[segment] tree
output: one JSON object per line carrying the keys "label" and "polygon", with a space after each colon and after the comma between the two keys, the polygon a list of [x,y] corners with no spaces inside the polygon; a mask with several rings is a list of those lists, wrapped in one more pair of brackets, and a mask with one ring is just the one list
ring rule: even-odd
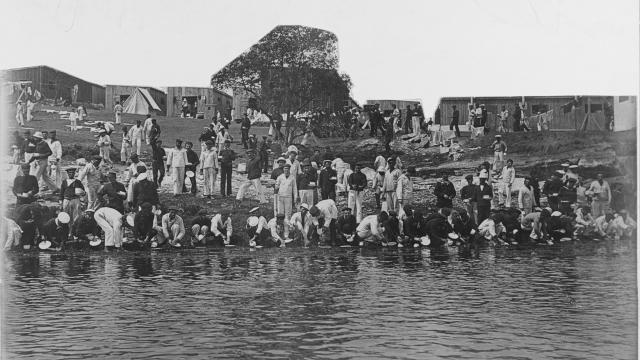
{"label": "tree", "polygon": [[343,107],[338,98],[348,97],[351,84],[350,78],[345,74],[340,75],[337,70],[339,61],[338,57],[337,38],[333,33],[320,29],[301,26],[278,26],[262,38],[248,50],[235,59],[217,73],[212,76],[211,83],[214,87],[238,90],[252,95],[262,107],[271,110],[277,108],[283,111],[297,111],[307,108],[314,101],[321,101],[323,97],[328,97],[327,103],[335,107]]}

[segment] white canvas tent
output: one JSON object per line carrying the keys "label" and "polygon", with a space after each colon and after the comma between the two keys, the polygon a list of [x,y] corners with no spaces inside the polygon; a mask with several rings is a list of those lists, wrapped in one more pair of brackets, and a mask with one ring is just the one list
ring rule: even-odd
{"label": "white canvas tent", "polygon": [[136,88],[134,92],[129,96],[123,104],[124,113],[145,115],[150,113],[152,110],[157,111],[161,111],[160,107],[156,103],[147,89],[143,88]]}

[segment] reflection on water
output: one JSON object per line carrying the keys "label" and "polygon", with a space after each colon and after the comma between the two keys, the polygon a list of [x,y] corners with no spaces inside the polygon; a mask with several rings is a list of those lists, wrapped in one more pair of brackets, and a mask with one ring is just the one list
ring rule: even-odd
{"label": "reflection on water", "polygon": [[585,244],[579,248],[508,250],[484,250],[477,256],[448,252],[432,253],[428,250],[385,251],[276,249],[253,251],[238,249],[184,251],[176,253],[60,254],[4,255],[4,289],[8,299],[5,316],[7,354],[9,358],[147,358],[152,359],[243,357],[278,358],[491,358],[624,359],[636,357],[637,313],[635,250],[622,248],[611,251]]}

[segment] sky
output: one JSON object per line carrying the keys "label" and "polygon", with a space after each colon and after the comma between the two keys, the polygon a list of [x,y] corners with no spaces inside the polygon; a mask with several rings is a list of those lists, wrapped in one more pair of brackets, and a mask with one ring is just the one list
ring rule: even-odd
{"label": "sky", "polygon": [[158,0],[150,1],[120,0],[98,1],[59,0],[2,1],[0,15],[0,32],[5,50],[0,58],[0,69],[37,65],[47,65],[95,83],[156,86],[207,86],[212,75],[279,24],[313,26],[334,32],[339,39],[340,71],[350,74],[353,82],[352,97],[360,102],[370,99],[422,99],[426,109],[433,108],[442,96],[637,94],[639,79],[639,6],[637,0],[588,1],[584,0],[537,0],[359,1],[351,0],[293,1],[289,0],[175,1]]}

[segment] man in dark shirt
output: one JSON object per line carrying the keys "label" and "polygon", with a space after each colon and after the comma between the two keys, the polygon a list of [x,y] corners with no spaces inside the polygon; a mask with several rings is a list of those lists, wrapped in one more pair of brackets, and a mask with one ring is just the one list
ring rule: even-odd
{"label": "man in dark shirt", "polygon": [[443,246],[447,244],[448,238],[448,234],[453,231],[452,227],[449,223],[447,219],[450,214],[451,210],[446,208],[444,208],[439,210],[439,212],[431,215],[426,219],[425,228],[426,235],[428,235],[430,239],[430,247],[439,247]]}
{"label": "man in dark shirt", "polygon": [[342,209],[341,214],[338,218],[337,223],[337,239],[339,245],[345,245],[351,243],[353,240],[353,236],[357,227],[356,218],[351,212],[351,210],[348,206]]}
{"label": "man in dark shirt", "polygon": [[321,196],[322,200],[331,199],[335,201],[336,196],[335,187],[337,183],[337,174],[336,170],[332,169],[331,166],[332,160],[326,159],[325,158],[323,166],[324,165],[319,175],[318,181],[320,188]]}
{"label": "man in dark shirt", "polygon": [[450,130],[454,130],[455,127],[455,132],[457,137],[460,137],[459,122],[459,115],[460,117],[459,111],[455,105],[452,106],[453,112],[450,125]]}
{"label": "man in dark shirt", "polygon": [[477,203],[477,225],[481,224],[483,221],[489,217],[491,208],[491,203],[493,196],[493,190],[491,186],[487,182],[488,176],[486,172],[483,172],[480,176],[480,184],[475,189],[474,195],[471,201]]}
{"label": "man in dark shirt", "polygon": [[29,174],[30,168],[30,164],[22,164],[21,166],[22,174],[15,177],[13,185],[13,193],[17,199],[16,205],[20,205],[33,203],[35,200],[35,195],[39,192],[39,188],[37,178],[34,176]]}
{"label": "man in dark shirt", "polygon": [[465,178],[467,182],[467,185],[463,186],[460,192],[460,196],[465,208],[471,219],[475,222],[475,217],[476,219],[474,207],[475,203],[474,194],[476,190],[476,186],[473,182],[473,175],[467,175]]}
{"label": "man in dark shirt", "polygon": [[228,138],[225,142],[223,150],[219,154],[219,163],[221,171],[220,186],[221,194],[223,197],[232,195],[231,183],[231,179],[233,167],[233,161],[235,160],[236,156],[235,152],[229,148],[231,142]]}
{"label": "man in dark shirt", "polygon": [[355,168],[353,173],[348,176],[347,181],[349,188],[348,201],[348,205],[353,209],[355,209],[355,216],[358,222],[362,221],[363,216],[362,211],[362,205],[364,190],[367,186],[368,182],[365,174],[361,172],[362,165],[358,164],[355,164]]}
{"label": "man in dark shirt", "polygon": [[548,203],[550,207],[551,207],[553,211],[558,211],[560,203],[559,196],[563,185],[557,173],[552,173],[550,179],[545,181],[542,191],[547,197]]}
{"label": "man in dark shirt", "polygon": [[448,175],[443,174],[441,180],[435,186],[434,190],[434,194],[437,198],[436,207],[441,208],[452,208],[452,200],[456,195],[455,187],[453,185],[448,179]]}
{"label": "man in dark shirt", "polygon": [[152,149],[152,171],[153,181],[158,187],[161,183],[165,175],[165,168],[164,161],[166,157],[166,152],[162,146],[162,140],[157,140],[151,143]]}
{"label": "man in dark shirt", "polygon": [[63,248],[65,243],[68,238],[69,234],[69,230],[68,217],[65,219],[63,215],[64,213],[60,213],[58,217],[50,219],[42,226],[41,233],[45,240],[51,242],[53,246],[59,248]]}
{"label": "man in dark shirt", "polygon": [[98,197],[104,202],[104,206],[112,208],[123,214],[125,213],[124,205],[124,201],[126,198],[126,190],[123,184],[117,181],[115,172],[109,172],[108,175],[109,183],[105,184],[98,192]]}
{"label": "man in dark shirt", "polygon": [[[188,163],[185,167],[185,180],[187,179],[186,172],[190,171],[193,172],[194,176],[189,178],[191,185],[191,190],[190,188],[191,193],[195,195],[197,193],[196,176],[195,177],[197,167],[200,162],[198,155],[192,149],[193,143],[189,141],[185,142],[185,147],[187,155],[187,159]],[[185,193],[187,192],[186,181],[183,181],[183,188],[182,192]]]}
{"label": "man in dark shirt", "polygon": [[100,236],[101,230],[94,218],[95,210],[91,209],[87,209],[83,214],[76,219],[70,229],[70,233],[75,237],[82,243],[86,243],[91,241]]}
{"label": "man in dark shirt", "polygon": [[[152,205],[157,205],[159,202],[157,187],[154,182],[147,179],[146,176],[142,176],[143,178],[138,180],[133,187],[133,205],[137,208],[146,202]],[[147,169],[143,166],[139,166],[137,169],[138,174],[146,174]]]}
{"label": "man in dark shirt", "polygon": [[152,118],[152,124],[149,132],[149,136],[150,144],[154,144],[159,138],[161,133],[161,130],[155,118]]}
{"label": "man in dark shirt", "polygon": [[266,137],[268,136],[263,136],[259,148],[259,154],[261,161],[261,166],[263,170],[264,173],[268,173],[269,163],[269,148],[270,150],[269,142],[270,140]]}
{"label": "man in dark shirt", "polygon": [[248,115],[245,114],[243,119],[241,123],[241,142],[244,148],[244,149],[248,149],[249,131],[251,127],[251,122],[248,116]]}
{"label": "man in dark shirt", "polygon": [[282,122],[283,124],[283,119],[282,114],[281,114],[279,109],[275,109],[275,110],[272,117],[273,121],[274,129],[274,138],[276,141],[282,138],[283,136],[281,132]]}

